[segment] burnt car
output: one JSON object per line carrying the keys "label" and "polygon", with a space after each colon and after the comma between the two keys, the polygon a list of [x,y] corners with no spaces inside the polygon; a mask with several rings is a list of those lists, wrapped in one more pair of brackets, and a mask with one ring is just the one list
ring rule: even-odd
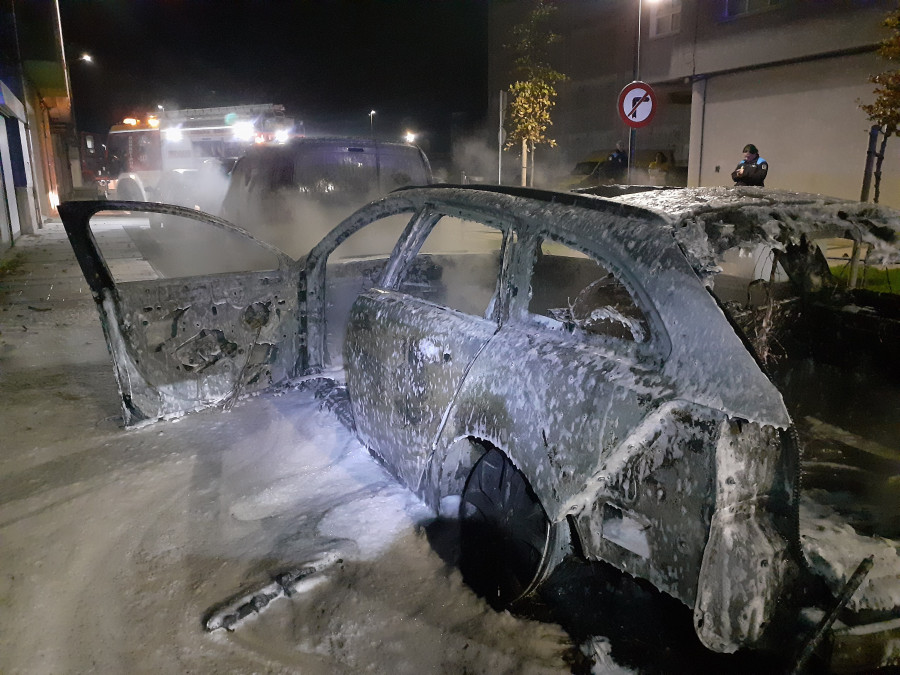
{"label": "burnt car", "polygon": [[[462,533],[461,568],[493,605],[505,606],[533,592],[572,550],[645,580],[692,608],[696,633],[709,649],[725,653],[764,645],[804,571],[798,531],[798,441],[789,410],[749,335],[765,316],[751,312],[742,324],[725,313],[729,306],[708,291],[734,247],[807,248],[812,234],[848,234],[871,246],[870,259],[894,260],[897,219],[888,209],[789,194],[670,190],[608,199],[514,188],[442,186],[399,190],[362,208],[338,225],[299,262],[262,243],[265,256],[239,272],[117,282],[91,233],[91,218],[112,208],[188,217],[252,241],[229,222],[175,207],[117,202],[70,202],[59,207],[69,236],[98,305],[121,392],[126,425],[140,424],[215,405],[228,406],[239,396],[318,374],[344,386],[358,438],[393,474],[440,514],[459,515]],[[753,292],[759,271],[754,268],[731,284],[737,298]],[[832,218],[803,219],[804,205]],[[361,235],[365,246],[342,248]],[[364,238],[385,224],[384,237]]]}

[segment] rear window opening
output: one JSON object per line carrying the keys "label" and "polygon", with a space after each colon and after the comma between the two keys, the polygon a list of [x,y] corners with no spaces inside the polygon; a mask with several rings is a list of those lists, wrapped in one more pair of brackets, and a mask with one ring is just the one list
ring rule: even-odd
{"label": "rear window opening", "polygon": [[735,303],[744,308],[758,307],[769,302],[770,299],[782,299],[793,295],[790,279],[779,261],[776,253],[770,246],[759,245],[754,248],[734,247],[724,252],[718,262],[721,272],[713,278],[713,293],[722,303]]}
{"label": "rear window opening", "polygon": [[547,240],[541,243],[540,254],[535,264],[532,279],[529,312],[543,324],[574,332],[605,336],[629,342],[646,342],[650,336],[649,326],[643,312],[635,303],[627,288],[615,274],[581,252],[558,242]]}

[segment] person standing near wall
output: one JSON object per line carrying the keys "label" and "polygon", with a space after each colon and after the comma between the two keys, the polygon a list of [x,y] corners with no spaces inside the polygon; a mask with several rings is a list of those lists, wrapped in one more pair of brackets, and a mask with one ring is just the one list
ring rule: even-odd
{"label": "person standing near wall", "polygon": [[669,163],[668,158],[664,152],[657,151],[654,159],[648,166],[648,172],[652,185],[666,185],[668,181],[667,175],[669,167]]}
{"label": "person standing near wall", "polygon": [[764,187],[764,183],[768,169],[768,164],[766,160],[759,156],[758,148],[752,144],[747,144],[743,149],[744,159],[740,162],[732,173],[735,186],[755,186]]}

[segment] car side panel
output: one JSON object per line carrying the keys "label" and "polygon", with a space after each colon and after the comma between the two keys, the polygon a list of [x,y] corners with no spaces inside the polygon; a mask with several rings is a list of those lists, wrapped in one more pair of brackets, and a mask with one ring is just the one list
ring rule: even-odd
{"label": "car side panel", "polygon": [[462,436],[483,439],[502,449],[525,474],[553,522],[573,516],[586,557],[604,560],[629,573],[645,578],[691,606],[695,600],[702,559],[715,503],[715,449],[719,418],[708,410],[672,399],[675,391],[662,380],[607,348],[600,349],[559,331],[541,334],[519,327],[505,326],[476,359],[452,408],[428,475],[438,478],[444,470],[458,471],[458,467],[442,467],[445,452]]}
{"label": "car side panel", "polygon": [[434,440],[460,383],[472,362],[497,329],[494,322],[426,302],[400,293],[374,289],[361,295],[353,306],[345,340],[344,357],[348,386],[359,436],[367,446],[385,461],[405,484],[419,492],[421,477]]}
{"label": "car side panel", "polygon": [[[653,374],[609,349],[601,349],[563,331],[539,331],[515,324],[505,325],[472,366],[452,411],[442,441],[473,433],[503,449],[528,477],[552,520],[560,518],[562,505],[583,488],[586,477],[594,474],[600,461],[617,447],[643,419],[650,408],[666,398],[668,389]],[[639,394],[641,387],[648,390],[651,385],[657,387],[657,400]]]}
{"label": "car side panel", "polygon": [[715,485],[716,475],[715,451],[721,415],[682,401],[672,401],[651,412],[621,445],[603,460],[597,470],[586,482],[585,489],[567,504],[566,512],[572,514],[585,554],[591,558],[604,560],[629,573],[649,580],[658,588],[692,606],[695,602],[702,563],[716,501]]}

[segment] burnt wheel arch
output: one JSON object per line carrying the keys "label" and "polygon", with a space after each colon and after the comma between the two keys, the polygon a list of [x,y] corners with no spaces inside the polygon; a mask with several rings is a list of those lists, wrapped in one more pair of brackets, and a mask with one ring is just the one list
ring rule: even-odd
{"label": "burnt wheel arch", "polygon": [[462,493],[459,510],[460,524],[460,568],[466,582],[481,595],[496,609],[503,609],[533,591],[546,575],[548,563],[552,557],[556,530],[525,476],[503,452],[491,446],[478,460],[469,475]]}

